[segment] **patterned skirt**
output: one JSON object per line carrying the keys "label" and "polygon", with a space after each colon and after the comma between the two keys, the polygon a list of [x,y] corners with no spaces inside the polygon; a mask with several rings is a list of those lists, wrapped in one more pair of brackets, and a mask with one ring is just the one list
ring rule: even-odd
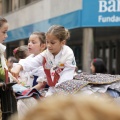
{"label": "patterned skirt", "polygon": [[[70,80],[63,82],[55,87],[56,94],[66,94],[64,95],[71,94],[75,94],[79,92],[83,92],[88,91],[92,93],[106,93],[108,89],[109,91],[108,93],[114,92],[118,92],[119,94],[120,90],[120,75],[103,74],[91,74],[85,73],[81,73],[77,75],[76,75],[74,79],[72,80]],[[113,95],[112,97],[117,97]]]}

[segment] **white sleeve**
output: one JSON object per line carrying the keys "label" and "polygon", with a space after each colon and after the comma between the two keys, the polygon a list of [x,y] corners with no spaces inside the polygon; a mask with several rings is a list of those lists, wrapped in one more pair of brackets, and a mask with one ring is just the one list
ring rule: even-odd
{"label": "white sleeve", "polygon": [[25,59],[21,59],[19,62],[20,66],[21,64],[23,68],[23,70],[27,71],[31,71],[36,68],[40,66],[42,66],[42,64],[43,58],[41,54],[40,54],[35,57],[28,59],[29,58]]}
{"label": "white sleeve", "polygon": [[57,84],[56,85],[68,80],[72,80],[74,75],[75,69],[76,68],[67,67],[65,68],[64,69],[60,74],[60,78]]}
{"label": "white sleeve", "polygon": [[65,64],[65,66],[63,70],[60,74],[60,78],[57,84],[55,85],[57,85],[63,82],[68,80],[72,80],[74,76],[75,69],[76,65],[74,54],[70,54],[67,58]]}

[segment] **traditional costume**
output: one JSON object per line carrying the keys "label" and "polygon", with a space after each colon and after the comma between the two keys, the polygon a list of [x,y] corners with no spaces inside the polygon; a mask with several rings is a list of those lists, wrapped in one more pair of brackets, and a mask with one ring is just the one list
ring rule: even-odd
{"label": "traditional costume", "polygon": [[[33,86],[34,82],[34,76],[38,77],[40,80],[41,77],[45,79],[46,78],[43,67],[41,66],[37,68],[28,72],[27,70],[27,72],[24,70],[20,71],[18,79],[21,84],[26,87],[32,88],[34,85]],[[26,59],[28,60],[28,63],[33,57],[34,59],[34,54],[29,55]],[[14,63],[13,66],[14,67],[18,64],[20,63]],[[18,62],[20,62],[25,59],[22,59]]]}
{"label": "traditional costume", "polygon": [[[28,71],[30,71],[34,69],[39,66],[43,66],[44,68],[45,74],[46,72],[47,81],[46,81],[50,87],[49,88],[48,92],[47,92],[46,96],[52,95],[55,92],[54,87],[65,81],[70,80],[74,79],[73,78],[76,65],[75,58],[73,52],[71,48],[65,45],[64,45],[60,52],[55,56],[53,56],[53,54],[49,52],[49,50],[47,49],[35,57],[30,61],[28,63],[28,60],[21,61],[19,64],[21,64],[23,66],[23,70]],[[41,82],[42,82],[45,80],[41,78]]]}

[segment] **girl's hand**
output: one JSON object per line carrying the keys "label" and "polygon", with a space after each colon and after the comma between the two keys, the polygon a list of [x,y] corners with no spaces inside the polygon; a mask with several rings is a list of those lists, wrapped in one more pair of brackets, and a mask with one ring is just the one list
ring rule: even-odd
{"label": "girl's hand", "polygon": [[11,74],[17,79],[18,79],[19,73],[21,70],[22,66],[21,65],[17,65],[11,69]]}

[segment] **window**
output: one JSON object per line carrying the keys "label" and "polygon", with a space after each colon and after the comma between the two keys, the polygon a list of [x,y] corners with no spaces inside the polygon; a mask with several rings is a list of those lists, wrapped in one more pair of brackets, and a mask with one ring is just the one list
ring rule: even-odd
{"label": "window", "polygon": [[37,1],[39,0],[2,0],[2,4],[3,14],[4,14],[14,11],[19,8],[21,8],[21,7],[29,4],[33,2]]}
{"label": "window", "polygon": [[2,9],[3,7],[3,12],[4,14],[12,11],[12,0],[2,0],[2,7],[3,5]]}

